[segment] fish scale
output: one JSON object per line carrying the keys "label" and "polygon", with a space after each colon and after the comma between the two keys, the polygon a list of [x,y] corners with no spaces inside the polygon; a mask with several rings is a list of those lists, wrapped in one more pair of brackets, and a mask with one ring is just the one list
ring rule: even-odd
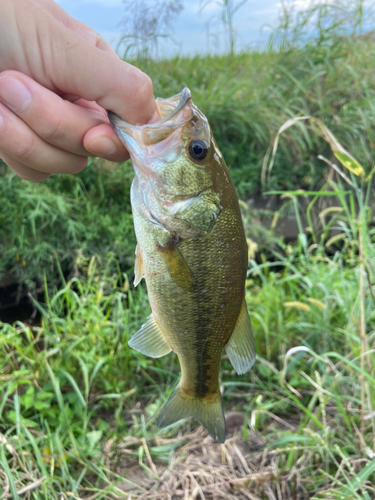
{"label": "fish scale", "polygon": [[152,125],[134,126],[124,122],[114,114],[109,114],[111,124],[129,151],[136,174],[130,191],[137,244],[135,271],[137,284],[143,276],[146,280],[152,315],[130,341],[130,346],[150,356],[159,357],[173,350],[177,354],[181,368],[181,380],[158,417],[158,425],[162,427],[186,417],[193,416],[206,428],[212,437],[220,442],[225,441],[225,424],[219,387],[219,372],[221,355],[224,347],[237,373],[246,373],[256,359],[250,322],[244,297],[247,266],[247,245],[237,197],[225,162],[214,140],[206,118],[193,104],[189,89],[184,89],[180,95],[167,100],[157,100],[161,120]]}

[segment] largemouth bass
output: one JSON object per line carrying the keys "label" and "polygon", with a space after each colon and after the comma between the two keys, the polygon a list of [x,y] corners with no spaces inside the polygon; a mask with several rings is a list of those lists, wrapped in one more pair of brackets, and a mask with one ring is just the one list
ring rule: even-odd
{"label": "largemouth bass", "polygon": [[162,410],[157,422],[160,428],[187,417],[195,417],[216,441],[225,442],[225,423],[219,387],[219,367],[223,347],[237,374],[243,374],[251,368],[256,357],[250,322],[245,301],[245,280],[248,262],[246,240],[237,197],[225,162],[214,140],[207,119],[192,102],[190,91],[186,87],[181,93],[168,99],[156,99],[161,120],[150,125],[134,126],[126,123],[113,113],[109,113],[111,124],[130,154],[135,173],[131,189],[131,199],[137,243],[135,269],[135,286],[144,276],[153,314],[128,343],[131,347],[149,356],[156,357],[164,356],[172,350],[177,354],[181,368],[181,380]]}

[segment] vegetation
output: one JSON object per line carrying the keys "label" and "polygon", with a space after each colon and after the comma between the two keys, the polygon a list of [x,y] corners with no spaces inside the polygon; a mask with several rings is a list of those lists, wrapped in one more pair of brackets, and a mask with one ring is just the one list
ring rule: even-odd
{"label": "vegetation", "polygon": [[101,161],[91,161],[88,167],[78,176],[53,176],[44,183],[38,184],[23,181],[3,167],[3,171],[0,175],[0,196],[1,202],[0,225],[0,276],[5,271],[15,274],[20,284],[25,284],[32,293],[43,285],[44,273],[50,288],[61,283],[60,267],[64,276],[78,274],[83,257],[98,255],[105,260],[108,253],[115,254],[120,267],[128,268],[132,265],[135,242],[131,212],[129,192],[133,175],[130,164],[117,166]]}
{"label": "vegetation", "polygon": [[[124,33],[118,44],[117,51],[125,60],[130,56],[140,58],[158,57],[159,49],[159,41],[166,38],[174,42],[172,34],[175,21],[183,9],[183,4],[181,0],[160,0],[151,4],[146,0],[139,0],[135,2],[128,0],[123,1],[126,14],[121,24]],[[120,52],[124,46],[124,53]]]}
{"label": "vegetation", "polygon": [[[269,51],[253,51],[234,55],[232,63],[228,66],[228,56],[202,56],[156,60],[141,58],[133,61],[150,75],[154,83],[155,95],[165,97],[178,93],[186,85],[192,90],[194,101],[208,117],[216,139],[229,166],[240,198],[246,200],[262,191],[261,175],[264,156],[279,127],[288,119],[297,116],[310,115],[322,121],[357,159],[370,170],[372,166],[372,152],[375,142],[374,96],[375,92],[375,44],[370,36],[357,36],[358,14],[348,18],[347,8],[340,19],[329,10],[315,20],[316,25],[324,27],[310,43],[300,46],[307,34],[300,26],[306,25],[306,19],[297,20],[300,24],[294,25],[292,16],[274,33]],[[73,269],[81,252],[87,257],[97,254],[103,259],[108,251],[114,252],[124,271],[128,270],[133,254],[134,241],[129,204],[129,185],[133,170],[129,163],[117,167],[102,167],[93,161],[87,170],[75,177],[57,176],[38,186],[20,180],[0,169],[0,197],[3,203],[0,218],[0,273],[5,270],[15,272],[20,281],[28,286],[44,280],[40,269],[47,273],[48,283],[54,283],[59,279],[55,263],[57,255],[64,273]],[[322,185],[330,171],[318,155],[329,157],[329,148],[323,140],[301,123],[299,127],[289,129],[281,141],[272,174],[265,189],[315,189]],[[349,36],[344,37],[341,30],[348,25],[352,26]]]}
{"label": "vegetation", "polygon": [[[374,415],[375,393],[374,362],[371,348],[375,323],[373,290],[374,232],[368,226],[368,206],[359,189],[329,182],[314,198],[336,195],[341,202],[328,222],[324,213],[317,221],[311,220],[311,228],[323,222],[318,231],[306,233],[302,227],[297,246],[281,246],[273,262],[258,263],[251,259],[247,284],[247,299],[255,334],[258,360],[252,372],[239,379],[225,360],[222,383],[226,410],[239,406],[246,416],[242,429],[242,438],[247,439],[255,429],[264,436],[266,449],[273,458],[273,475],[263,473],[256,493],[260,499],[270,490],[276,493],[283,482],[289,494],[307,499],[315,493],[317,498],[374,498]],[[101,264],[93,258],[84,263],[85,275],[82,279],[73,278],[42,304],[36,304],[42,315],[41,325],[36,327],[18,323],[12,326],[3,324],[0,340],[1,378],[0,433],[0,463],[3,469],[3,492],[17,498],[15,491],[33,484],[33,498],[127,498],[126,468],[135,464],[160,487],[155,475],[161,474],[175,449],[185,445],[190,423],[167,430],[156,430],[155,417],[179,375],[174,354],[156,361],[128,349],[127,341],[147,318],[149,310],[144,287],[132,291],[126,275],[114,272],[111,261]],[[290,192],[290,201],[298,209],[298,198],[306,195]],[[132,491],[136,496],[142,492],[144,480]],[[127,449],[127,464],[123,464],[122,448]],[[331,237],[329,231],[338,228],[341,234]],[[261,468],[260,456],[254,472]],[[338,240],[342,249],[334,250]]]}
{"label": "vegetation", "polygon": [[[261,174],[267,149],[283,122],[296,116],[312,115],[328,127],[367,171],[360,178],[336,165],[328,144],[315,133],[314,122],[299,121],[281,135],[272,171],[263,176],[269,196],[282,196],[286,204],[273,217],[271,228],[283,213],[294,213],[299,237],[292,244],[256,226],[250,202],[241,202],[250,251],[246,298],[253,326],[258,357],[254,369],[244,376],[236,377],[227,359],[223,359],[222,384],[225,411],[238,410],[244,417],[239,433],[221,446],[213,443],[193,422],[185,422],[160,430],[155,427],[156,416],[177,381],[179,370],[175,354],[154,360],[128,348],[127,342],[151,312],[143,282],[135,290],[131,284],[135,242],[129,200],[131,166],[94,161],[78,176],[54,176],[40,185],[23,182],[3,167],[0,173],[0,272],[13,273],[31,294],[38,320],[0,325],[0,499],[50,499],[185,498],[236,498],[317,499],[375,499],[375,361],[373,352],[375,325],[375,249],[372,216],[372,147],[374,143],[372,101],[375,85],[372,67],[375,55],[371,37],[342,36],[341,28],[348,18],[334,26],[321,23],[325,30],[307,43],[285,31],[274,36],[270,51],[235,54],[229,67],[227,56],[211,56],[158,61],[139,59],[137,63],[153,77],[156,95],[172,95],[186,85],[192,89],[194,100],[208,117],[243,200],[261,190]],[[254,254],[263,237],[268,243]]]}

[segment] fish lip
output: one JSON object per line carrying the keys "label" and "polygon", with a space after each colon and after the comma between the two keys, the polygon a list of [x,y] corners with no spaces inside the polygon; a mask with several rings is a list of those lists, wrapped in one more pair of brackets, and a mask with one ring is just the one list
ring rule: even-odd
{"label": "fish lip", "polygon": [[190,89],[186,87],[181,90],[180,97],[178,104],[167,116],[151,124],[138,125],[133,125],[121,119],[121,117],[115,113],[107,109],[107,115],[110,123],[112,127],[116,130],[124,130],[129,135],[134,138],[134,132],[140,129],[150,131],[157,130],[178,115],[180,111],[184,108],[189,99],[191,99],[191,94]]}

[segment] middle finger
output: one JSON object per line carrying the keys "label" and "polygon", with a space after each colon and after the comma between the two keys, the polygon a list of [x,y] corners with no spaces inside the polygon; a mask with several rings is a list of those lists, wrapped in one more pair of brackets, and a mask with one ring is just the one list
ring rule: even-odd
{"label": "middle finger", "polygon": [[87,164],[87,156],[73,154],[55,147],[42,140],[30,127],[11,111],[0,103],[0,152],[8,158],[12,158],[17,162],[38,171],[48,173],[76,173],[81,171]]}

